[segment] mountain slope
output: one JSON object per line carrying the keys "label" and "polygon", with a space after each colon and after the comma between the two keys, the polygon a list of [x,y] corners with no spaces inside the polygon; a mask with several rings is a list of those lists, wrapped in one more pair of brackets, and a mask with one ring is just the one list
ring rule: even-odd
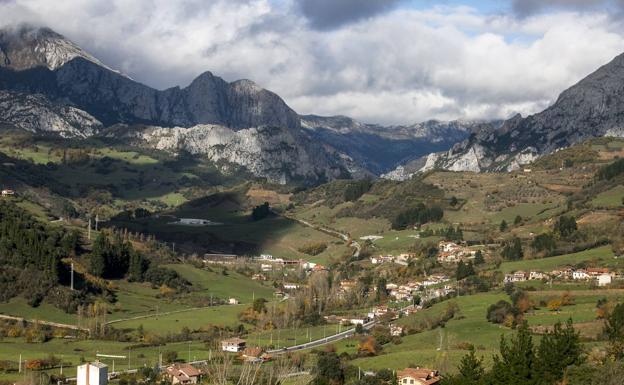
{"label": "mountain slope", "polygon": [[[110,136],[116,132],[115,140],[125,140],[132,136],[138,145],[147,146],[153,145],[174,152],[183,150],[205,156],[214,161],[225,161],[244,166],[256,175],[276,181],[301,180],[319,181],[348,176],[343,158],[333,150],[316,143],[301,129],[298,115],[278,96],[248,80],[241,80],[229,83],[209,72],[203,73],[185,88],[176,87],[159,91],[132,80],[110,69],[72,43],[50,30],[23,27],[17,30],[1,31],[0,36],[1,59],[0,67],[0,123],[38,133],[54,133],[67,137],[83,138],[95,135]],[[119,126],[133,127],[126,134]],[[140,133],[135,132],[139,127],[145,130]]]}
{"label": "mountain slope", "polygon": [[477,122],[464,122],[460,121],[442,122],[433,120],[406,126],[384,126],[362,123],[344,116],[324,117],[313,115],[301,116],[302,127],[308,130],[315,139],[335,148],[342,153],[346,154],[356,162],[377,175],[385,173],[397,166],[435,151],[443,151],[448,149],[454,144],[467,138],[471,132],[482,124]]}
{"label": "mountain slope", "polygon": [[446,153],[429,155],[425,169],[440,168],[451,170],[481,171],[502,170],[512,170],[530,162],[540,156],[577,143],[589,138],[604,136],[624,136],[624,54],[619,56],[562,93],[554,104],[542,112],[525,118],[517,116],[504,122],[500,128],[492,127],[472,135],[465,141],[456,145]]}

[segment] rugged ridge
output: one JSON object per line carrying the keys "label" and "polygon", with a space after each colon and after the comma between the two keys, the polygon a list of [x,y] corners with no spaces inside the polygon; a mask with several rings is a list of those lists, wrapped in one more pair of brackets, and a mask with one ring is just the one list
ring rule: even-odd
{"label": "rugged ridge", "polygon": [[107,67],[76,45],[52,30],[21,27],[0,31],[0,122],[34,132],[81,138],[98,135],[173,152],[187,151],[221,163],[227,162],[241,166],[257,175],[281,182],[300,179],[319,181],[341,177],[360,177],[380,174],[426,153],[448,149],[454,143],[467,137],[472,129],[472,123],[432,121],[414,125],[386,127],[361,123],[346,117],[299,116],[277,95],[244,78],[230,83],[208,72],[201,74],[187,86],[158,90],[137,82]]}
{"label": "rugged ridge", "polygon": [[448,152],[431,155],[427,164],[423,169],[438,168],[453,170],[480,171],[513,170],[533,161],[543,155],[578,143],[589,138],[604,136],[624,136],[624,54],[617,57],[562,93],[553,105],[540,113],[524,118],[518,115],[506,121],[499,128],[493,127],[474,134],[464,141],[455,145]]}
{"label": "rugged ridge", "polygon": [[[206,71],[184,88],[176,87],[160,91],[137,82],[110,69],[69,41],[51,30],[21,27],[0,32],[0,123],[33,132],[80,138],[115,133],[115,140],[133,140],[136,144],[176,152],[183,150],[206,157],[223,165],[227,163],[239,165],[256,175],[276,181],[307,180],[315,182],[350,175],[346,168],[357,170],[351,160],[320,144],[315,143],[301,127],[299,117],[280,97],[248,80],[241,80],[230,83]],[[119,131],[119,127],[128,127],[128,132]]]}

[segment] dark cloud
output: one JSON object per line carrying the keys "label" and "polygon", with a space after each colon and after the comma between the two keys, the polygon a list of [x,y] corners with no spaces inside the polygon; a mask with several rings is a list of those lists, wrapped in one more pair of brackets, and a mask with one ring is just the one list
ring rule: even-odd
{"label": "dark cloud", "polygon": [[591,10],[599,8],[610,8],[618,11],[618,13],[624,9],[624,0],[512,0],[512,8],[515,14],[521,17],[525,17],[545,11],[555,9],[568,9],[582,11]]}
{"label": "dark cloud", "polygon": [[314,28],[324,30],[333,29],[348,23],[373,16],[391,9],[402,0],[295,0],[299,10],[309,21]]}

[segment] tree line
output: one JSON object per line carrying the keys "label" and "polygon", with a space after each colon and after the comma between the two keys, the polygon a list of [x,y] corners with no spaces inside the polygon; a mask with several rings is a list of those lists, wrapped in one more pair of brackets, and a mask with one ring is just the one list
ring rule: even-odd
{"label": "tree line", "polygon": [[43,298],[51,287],[61,282],[67,275],[67,269],[62,263],[62,258],[75,256],[80,246],[80,238],[77,232],[50,226],[39,221],[25,210],[10,202],[0,202],[0,300],[7,300],[22,293],[32,305],[38,304]]}

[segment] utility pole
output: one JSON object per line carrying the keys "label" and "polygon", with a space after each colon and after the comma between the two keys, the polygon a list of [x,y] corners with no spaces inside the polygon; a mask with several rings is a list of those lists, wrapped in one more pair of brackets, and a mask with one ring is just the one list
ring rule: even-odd
{"label": "utility pole", "polygon": [[100,215],[96,213],[95,224],[95,229],[96,233],[98,230],[99,216]]}
{"label": "utility pole", "polygon": [[88,239],[91,240],[91,230],[92,222],[91,217],[89,214],[88,223]]}
{"label": "utility pole", "polygon": [[19,373],[23,372],[22,371],[22,356],[20,353],[19,358],[18,374]]}
{"label": "utility pole", "polygon": [[70,281],[71,281],[70,285],[72,292],[74,289],[74,264],[72,259],[71,266],[71,272]]}
{"label": "utility pole", "polygon": [[175,242],[172,242],[172,252],[175,253]]}

